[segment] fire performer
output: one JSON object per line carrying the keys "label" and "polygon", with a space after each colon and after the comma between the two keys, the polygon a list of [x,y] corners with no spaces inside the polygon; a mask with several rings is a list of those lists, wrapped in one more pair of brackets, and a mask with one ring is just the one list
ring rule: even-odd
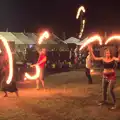
{"label": "fire performer", "polygon": [[44,72],[45,66],[47,59],[46,54],[46,50],[44,47],[41,51],[37,51],[39,52],[39,58],[37,64],[31,65],[31,67],[33,67],[37,65],[39,65],[40,69],[40,74],[39,79],[36,80],[36,89],[39,90],[40,88],[40,81],[42,83],[43,89],[44,87]]}
{"label": "fire performer", "polygon": [[13,64],[14,62],[13,66],[14,72],[12,80],[10,84],[8,84],[6,83],[6,79],[8,75],[9,65],[8,64],[8,60],[7,62],[8,58],[8,57],[6,53],[4,55],[3,67],[2,71],[3,77],[3,81],[2,79],[1,84],[2,92],[3,90],[5,94],[4,97],[8,97],[8,93],[6,92],[13,92],[11,93],[15,92],[17,97],[20,96],[18,94],[18,90],[16,84],[17,75],[16,74],[16,63],[14,58]]}
{"label": "fire performer", "polygon": [[92,78],[90,72],[90,70],[92,66],[92,57],[89,51],[88,54],[88,55],[86,59],[86,72],[85,72],[88,79],[88,83],[91,84],[92,84]]}
{"label": "fire performer", "polygon": [[118,61],[116,62],[120,61],[120,58],[114,57],[113,58],[112,53],[110,49],[106,48],[104,52],[104,55],[106,56],[102,57],[96,57],[93,52],[93,50],[91,46],[88,47],[88,48],[94,60],[98,61],[102,61],[103,63],[104,68],[103,72],[102,87],[103,85],[102,91],[103,89],[103,101],[102,101],[97,105],[105,105],[107,102],[107,89],[109,86],[110,93],[112,98],[113,106],[112,105],[111,109],[116,109],[116,99],[114,91],[114,89],[116,82],[116,74],[114,68],[115,62]]}

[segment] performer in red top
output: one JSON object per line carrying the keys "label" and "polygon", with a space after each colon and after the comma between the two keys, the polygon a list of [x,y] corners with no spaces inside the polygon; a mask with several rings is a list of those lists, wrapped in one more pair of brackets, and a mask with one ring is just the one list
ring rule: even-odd
{"label": "performer in red top", "polygon": [[36,80],[36,86],[37,84],[36,89],[38,89],[39,91],[40,85],[40,81],[42,83],[43,89],[44,87],[44,70],[47,59],[46,54],[46,49],[44,48],[40,51],[38,51],[40,56],[39,56],[37,64],[32,65],[31,67],[33,67],[37,65],[39,65],[40,69],[40,75],[39,79]]}

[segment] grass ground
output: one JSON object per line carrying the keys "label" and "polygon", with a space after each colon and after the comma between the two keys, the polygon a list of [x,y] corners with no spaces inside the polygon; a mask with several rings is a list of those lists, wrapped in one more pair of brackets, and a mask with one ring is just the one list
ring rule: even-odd
{"label": "grass ground", "polygon": [[45,79],[46,87],[46,91],[41,90],[37,91],[36,92],[35,85],[35,81],[25,81],[24,83],[20,83],[18,84],[20,97],[18,98],[16,97],[14,93],[13,94],[9,93],[9,97],[7,98],[2,98],[3,94],[4,93],[0,92],[0,120],[53,120],[114,120],[120,120],[120,85],[119,70],[117,73],[117,83],[115,91],[117,96],[118,109],[111,111],[109,109],[110,106],[106,106],[102,107],[97,106],[97,102],[102,99],[101,98],[101,77],[99,76],[93,76],[93,80],[94,84],[92,85],[88,85],[87,83],[87,79],[85,76],[84,71],[72,71],[70,72],[62,73],[49,76]]}

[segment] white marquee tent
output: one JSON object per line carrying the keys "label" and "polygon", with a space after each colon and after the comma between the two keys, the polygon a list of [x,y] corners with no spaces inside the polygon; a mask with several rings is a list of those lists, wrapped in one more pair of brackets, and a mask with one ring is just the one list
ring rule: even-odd
{"label": "white marquee tent", "polygon": [[0,32],[0,35],[4,37],[7,41],[14,41],[16,45],[17,44],[25,44],[15,36],[10,32]]}
{"label": "white marquee tent", "polygon": [[77,45],[82,45],[87,41],[88,37],[83,40],[77,43]]}
{"label": "white marquee tent", "polygon": [[[24,45],[22,44],[27,45],[32,45],[36,43],[38,39],[38,36],[34,33],[25,33],[11,32],[0,32],[0,35],[7,39],[7,41],[14,41],[16,45]],[[54,34],[52,33],[50,38],[47,40],[45,40],[41,43],[44,44],[54,44],[55,45],[56,44],[67,45],[66,42],[65,42],[59,38]]]}
{"label": "white marquee tent", "polygon": [[24,33],[25,37],[26,36],[34,42],[36,43],[38,38],[37,35],[36,35],[33,33]]}
{"label": "white marquee tent", "polygon": [[78,44],[76,43],[80,42],[80,40],[76,38],[72,37],[69,38],[63,42],[70,44],[68,43]]}
{"label": "white marquee tent", "polygon": [[29,44],[35,44],[35,42],[31,39],[29,39],[26,35],[25,37],[24,33],[15,33],[14,31],[13,35],[15,35],[19,40],[23,42],[23,43],[28,45]]}

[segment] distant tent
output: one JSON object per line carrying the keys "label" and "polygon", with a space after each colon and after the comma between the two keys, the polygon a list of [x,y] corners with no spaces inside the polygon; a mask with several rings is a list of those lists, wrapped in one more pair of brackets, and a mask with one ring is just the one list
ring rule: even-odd
{"label": "distant tent", "polygon": [[52,35],[54,39],[54,41],[55,41],[60,44],[67,44],[65,42],[54,34],[52,32]]}
{"label": "distant tent", "polygon": [[30,44],[35,44],[35,42],[27,37],[27,36],[23,34],[25,33],[15,33],[14,31],[13,35],[14,35],[21,41],[25,44],[29,45]]}
{"label": "distant tent", "polygon": [[67,43],[70,44],[68,43],[73,44],[77,44],[80,40],[76,38],[72,37],[68,38],[66,41],[65,39],[65,43]]}
{"label": "distant tent", "polygon": [[38,37],[36,37],[38,36],[33,33],[24,33],[24,35],[25,35],[34,42],[37,42]]}
{"label": "distant tent", "polygon": [[87,41],[88,37],[83,40],[77,43],[77,45],[82,45]]}
{"label": "distant tent", "polygon": [[15,36],[10,32],[0,32],[0,36],[1,35],[5,38],[6,38],[7,41],[14,41],[16,45],[17,44],[25,44],[21,41]]}
{"label": "distant tent", "polygon": [[[48,39],[44,39],[41,44],[40,46],[42,47],[46,47],[48,49],[54,49],[52,48],[61,49],[67,49],[68,47],[68,46],[65,42],[55,35],[56,34],[51,33],[49,38]],[[38,41],[39,37],[37,34],[37,39]],[[36,34],[35,33],[35,35],[36,35]]]}

